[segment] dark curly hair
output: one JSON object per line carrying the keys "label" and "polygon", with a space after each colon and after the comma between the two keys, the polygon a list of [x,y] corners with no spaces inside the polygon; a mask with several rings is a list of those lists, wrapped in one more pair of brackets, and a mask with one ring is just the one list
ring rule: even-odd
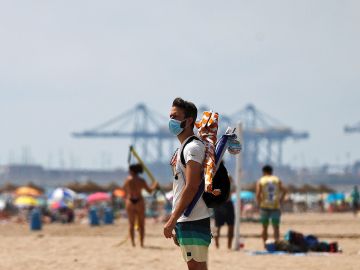
{"label": "dark curly hair", "polygon": [[179,97],[175,98],[172,104],[173,107],[176,107],[182,109],[184,113],[186,118],[192,118],[193,120],[193,124],[195,123],[197,116],[197,108],[194,103],[187,101],[186,101]]}

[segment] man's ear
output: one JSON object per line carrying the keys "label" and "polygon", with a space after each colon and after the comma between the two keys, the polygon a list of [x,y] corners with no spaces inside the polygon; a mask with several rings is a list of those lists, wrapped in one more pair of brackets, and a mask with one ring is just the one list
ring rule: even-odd
{"label": "man's ear", "polygon": [[195,121],[197,120],[193,118],[189,118],[191,119],[190,125],[193,126],[195,126]]}

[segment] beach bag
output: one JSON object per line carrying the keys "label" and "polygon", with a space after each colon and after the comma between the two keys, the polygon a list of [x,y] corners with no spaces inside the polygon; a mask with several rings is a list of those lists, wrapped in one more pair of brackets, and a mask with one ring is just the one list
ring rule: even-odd
{"label": "beach bag", "polygon": [[[221,162],[219,167],[214,176],[212,180],[213,189],[219,189],[221,193],[216,196],[208,192],[204,192],[205,185],[205,181],[201,181],[201,184],[198,191],[195,196],[193,200],[188,207],[184,214],[185,216],[189,215],[192,209],[195,205],[199,198],[202,196],[208,208],[214,208],[218,207],[228,200],[230,193],[230,181],[227,170],[223,162]],[[187,144],[195,140],[201,141],[197,136],[193,136],[186,142],[180,154],[180,159],[183,166],[186,167],[185,160],[183,152]]]}

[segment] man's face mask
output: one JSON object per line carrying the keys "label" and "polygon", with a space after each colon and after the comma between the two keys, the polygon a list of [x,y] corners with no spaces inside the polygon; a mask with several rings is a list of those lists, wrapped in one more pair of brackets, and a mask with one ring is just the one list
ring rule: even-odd
{"label": "man's face mask", "polygon": [[181,121],[174,119],[169,119],[169,131],[175,136],[177,136],[183,132],[186,123],[186,119]]}

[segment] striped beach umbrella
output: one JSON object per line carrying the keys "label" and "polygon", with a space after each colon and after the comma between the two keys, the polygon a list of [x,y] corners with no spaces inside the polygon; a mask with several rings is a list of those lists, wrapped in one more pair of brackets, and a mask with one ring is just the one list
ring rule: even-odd
{"label": "striped beach umbrella", "polygon": [[57,188],[50,194],[49,199],[51,201],[72,201],[74,200],[76,196],[76,192],[68,188],[60,187],[58,188]]}

